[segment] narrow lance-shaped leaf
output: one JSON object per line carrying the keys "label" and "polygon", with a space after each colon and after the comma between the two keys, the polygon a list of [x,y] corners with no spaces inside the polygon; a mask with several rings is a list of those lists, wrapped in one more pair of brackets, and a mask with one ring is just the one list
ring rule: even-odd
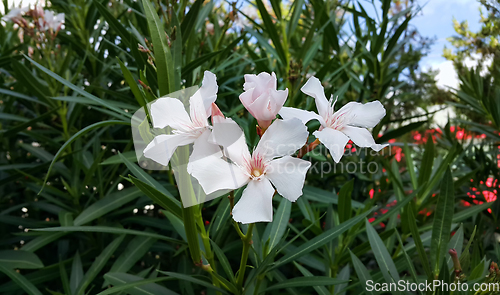
{"label": "narrow lance-shaped leaf", "polygon": [[353,179],[348,182],[344,184],[340,190],[339,195],[338,207],[338,211],[340,223],[342,223],[346,221],[351,218],[352,212],[352,207],[351,203],[352,199],[352,193],[354,185],[354,179]]}
{"label": "narrow lance-shaped leaf", "polygon": [[166,95],[171,92],[175,91],[174,67],[171,53],[163,23],[160,20],[155,9],[153,7],[150,0],[142,0],[153,45],[155,62],[160,93],[160,96]]}
{"label": "narrow lance-shaped leaf", "polygon": [[454,188],[452,175],[449,166],[442,180],[440,192],[438,196],[437,207],[436,207],[431,240],[431,263],[434,268],[434,275],[437,276],[445,259],[447,251],[447,247],[450,235],[454,210]]}
{"label": "narrow lance-shaped leaf", "polygon": [[293,253],[289,253],[276,262],[273,268],[275,268],[291,261],[296,260],[301,257],[324,245],[342,234],[353,226],[360,222],[376,208],[365,212],[317,236],[298,247]]}
{"label": "narrow lance-shaped leaf", "polygon": [[365,220],[365,224],[368,237],[371,247],[378,265],[387,283],[391,283],[399,281],[399,274],[390,254],[386,248],[384,243],[368,220]]}

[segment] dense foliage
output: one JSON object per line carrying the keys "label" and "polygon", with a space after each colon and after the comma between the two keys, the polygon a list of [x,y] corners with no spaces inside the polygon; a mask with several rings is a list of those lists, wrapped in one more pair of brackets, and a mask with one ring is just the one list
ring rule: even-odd
{"label": "dense foliage", "polygon": [[[410,25],[420,8],[401,1],[300,0],[289,2],[259,0],[241,3],[212,1],[52,0],[47,10],[65,15],[64,26],[47,27],[39,20],[48,13],[34,10],[24,13],[20,19],[3,20],[0,31],[0,294],[216,294],[267,294],[278,291],[284,294],[380,294],[365,289],[367,281],[394,283],[401,279],[411,282],[438,279],[472,284],[468,292],[444,292],[439,294],[473,294],[472,283],[499,282],[500,272],[494,261],[500,261],[499,229],[500,202],[496,197],[499,177],[498,148],[500,121],[497,41],[477,49],[494,55],[490,71],[482,76],[479,70],[461,67],[462,43],[458,43],[454,55],[461,78],[460,89],[449,92],[436,87],[432,73],[422,72],[418,64],[429,43]],[[327,97],[338,97],[338,103],[380,101],[388,113],[372,131],[377,143],[392,143],[379,153],[349,144],[344,159],[337,165],[322,146],[305,156],[312,164],[301,196],[294,204],[280,197],[274,197],[274,222],[254,224],[253,234],[245,235],[249,226],[233,223],[230,213],[232,196],[238,200],[243,190],[194,207],[183,208],[172,171],[150,171],[138,167],[130,124],[133,113],[159,97],[201,83],[205,69],[216,74],[219,91],[217,103],[224,115],[233,118],[244,130],[248,144],[252,149],[259,140],[255,119],[245,110],[238,97],[243,92],[244,74],[276,73],[279,88],[290,91],[285,106],[315,111],[314,100],[299,90],[312,74],[323,82]],[[428,106],[445,103],[458,109],[458,119],[434,129]],[[498,34],[498,10],[492,6],[480,38]],[[320,126],[314,120],[307,125],[311,132]],[[248,260],[241,258],[247,248]]]}

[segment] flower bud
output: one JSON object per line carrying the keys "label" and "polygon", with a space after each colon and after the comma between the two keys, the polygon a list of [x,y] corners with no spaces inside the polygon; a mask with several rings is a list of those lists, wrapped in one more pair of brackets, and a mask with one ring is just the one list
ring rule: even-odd
{"label": "flower bud", "polygon": [[277,84],[276,76],[273,72],[270,76],[270,73],[263,72],[258,75],[251,75],[249,74],[245,75],[245,82],[243,86],[245,92],[241,94],[239,98],[245,107],[257,120],[259,125],[263,130],[267,129],[283,106],[288,95],[288,89],[282,90],[276,90]]}

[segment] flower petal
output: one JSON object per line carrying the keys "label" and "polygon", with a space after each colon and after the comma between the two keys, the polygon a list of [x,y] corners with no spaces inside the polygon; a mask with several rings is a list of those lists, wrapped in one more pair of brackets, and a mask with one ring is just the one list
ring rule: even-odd
{"label": "flower petal", "polygon": [[288,107],[284,107],[280,110],[279,114],[282,118],[286,120],[288,119],[297,118],[299,119],[305,124],[311,120],[315,120],[313,119],[319,120],[322,125],[324,125],[324,121],[322,117],[319,115],[311,111],[308,111],[300,109]]}
{"label": "flower petal", "polygon": [[220,157],[222,156],[220,147],[216,144],[211,141],[212,136],[212,132],[208,129],[204,132],[194,141],[193,150],[189,158],[189,164],[193,163],[198,160],[205,158],[205,157],[217,155]]}
{"label": "flower petal", "polygon": [[248,162],[251,158],[246,141],[243,130],[239,126],[239,125],[230,118],[227,118],[220,123],[216,122],[213,126],[213,135],[215,139],[215,142],[223,147],[225,155],[232,161],[240,165],[244,165],[244,163]]}
{"label": "flower petal", "polygon": [[240,168],[235,165],[228,162],[221,158],[223,153],[202,158],[188,164],[188,173],[189,173],[198,180],[204,191],[207,195],[220,190],[226,189],[233,190],[241,187],[247,183],[250,179]]}
{"label": "flower petal", "polygon": [[265,176],[268,177],[277,190],[279,194],[292,202],[294,202],[301,196],[307,171],[311,165],[311,162],[300,159],[287,156],[274,160],[270,162]]}
{"label": "flower petal", "polygon": [[387,144],[376,144],[372,135],[367,129],[363,128],[354,127],[350,126],[345,126],[341,131],[347,135],[355,144],[361,147],[369,147],[376,151],[379,151],[389,145]]}
{"label": "flower petal", "polygon": [[344,149],[349,139],[345,134],[337,130],[330,128],[325,128],[320,131],[316,131],[313,133],[325,147],[329,150],[332,157],[335,162],[338,163],[342,157],[344,153]]}
{"label": "flower petal", "polygon": [[167,135],[163,134],[155,137],[153,139],[146,147],[144,150],[144,156],[162,165],[167,166],[171,158],[177,147],[189,144],[194,142],[194,138],[183,134],[175,134]]}
{"label": "flower petal", "polygon": [[251,89],[246,90],[241,94],[240,94],[239,98],[242,104],[248,109],[248,106],[253,103],[253,94],[254,88],[249,88]]}
{"label": "flower petal", "polygon": [[152,118],[154,128],[164,128],[168,125],[174,129],[187,131],[189,127],[192,123],[187,113],[183,104],[180,100],[174,98],[166,97],[162,97],[153,102],[150,107],[150,114]]}
{"label": "flower petal", "polygon": [[259,142],[254,152],[262,156],[267,160],[269,160],[278,157],[292,154],[302,147],[306,142],[309,134],[306,127],[302,122],[302,121],[296,118],[285,120],[275,120],[266,131]]}
{"label": "flower petal", "polygon": [[275,190],[267,178],[261,178],[263,179],[250,181],[248,185],[245,189],[240,199],[233,208],[232,214],[235,221],[245,224],[259,222],[271,222],[273,217],[273,212],[272,199]]}
{"label": "flower petal", "polygon": [[[272,105],[269,92],[264,92],[251,103],[250,105],[246,106],[247,110],[251,113],[253,117],[259,120],[272,120],[276,118],[276,113],[272,113]],[[254,87],[253,93],[254,91],[254,95],[256,91]]]}
{"label": "flower petal", "polygon": [[371,128],[378,124],[382,118],[386,115],[386,111],[382,104],[378,101],[375,101],[364,104],[356,102],[349,102],[336,112],[339,113],[343,113],[347,112],[351,117],[348,123],[348,125],[365,128]]}
{"label": "flower petal", "polygon": [[195,93],[190,99],[190,104],[192,103],[191,100],[201,101],[205,109],[205,113],[209,116],[211,112],[211,105],[215,102],[217,97],[218,87],[216,79],[216,75],[209,71],[205,71],[204,76],[201,87]]}
{"label": "flower petal", "polygon": [[274,117],[276,116],[283,106],[288,96],[288,89],[282,90],[276,90],[272,87],[269,92],[270,95],[272,99],[271,100],[271,113],[276,115],[274,115]]}
{"label": "flower petal", "polygon": [[314,98],[319,113],[323,118],[327,117],[331,108],[327,99],[325,95],[324,88],[321,83],[316,77],[312,76],[301,89],[302,92]]}

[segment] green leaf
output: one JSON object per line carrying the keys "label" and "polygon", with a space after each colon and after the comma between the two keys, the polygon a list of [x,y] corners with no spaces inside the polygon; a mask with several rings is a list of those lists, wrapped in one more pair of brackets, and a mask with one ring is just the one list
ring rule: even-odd
{"label": "green leaf", "polygon": [[113,193],[98,201],[94,203],[81,212],[79,216],[74,220],[74,225],[78,226],[86,224],[108,213],[117,209],[143,195],[139,189],[133,187],[124,190]]}
{"label": "green leaf", "polygon": [[181,27],[182,37],[185,44],[189,38],[190,35],[194,29],[195,25],[197,21],[199,12],[204,2],[203,0],[196,0],[191,7],[190,7],[188,12],[184,18],[181,24]]}
{"label": "green leaf", "polygon": [[265,30],[269,35],[272,41],[277,53],[277,58],[281,61],[281,65],[285,67],[288,65],[288,58],[282,46],[280,38],[277,30],[262,0],[257,0],[256,2],[257,6],[262,18],[264,26],[266,30]]}
{"label": "green leaf", "polygon": [[430,177],[431,177],[434,159],[434,143],[432,137],[432,135],[429,135],[429,137],[425,146],[425,150],[422,159],[419,172],[418,179],[418,185],[421,185],[420,186],[429,181]]}
{"label": "green leaf", "polygon": [[453,180],[449,166],[442,180],[440,192],[438,198],[433,225],[431,243],[431,263],[434,268],[434,274],[438,275],[446,254],[448,250],[447,247],[451,229],[454,210],[454,189]]}
{"label": "green leaf", "polygon": [[58,151],[52,160],[48,170],[41,189],[38,194],[40,194],[45,186],[54,165],[61,155],[66,148],[73,142],[81,136],[93,130],[98,128],[102,128],[111,125],[130,125],[129,122],[118,121],[114,120],[110,120],[108,121],[103,121],[92,124],[79,131],[75,134],[67,141],[63,145]]}
{"label": "green leaf", "polygon": [[413,264],[413,262],[409,255],[404,247],[403,241],[402,240],[398,232],[396,230],[396,234],[402,250],[403,252],[403,254],[407,263],[407,266],[412,277],[415,283],[417,283],[419,282],[417,274]]}
{"label": "green leaf", "polygon": [[387,283],[396,283],[400,280],[399,274],[393,260],[384,243],[368,220],[365,220],[365,224],[368,237],[371,247],[378,265]]}
{"label": "green leaf", "polygon": [[80,256],[78,251],[77,251],[73,260],[71,269],[70,282],[70,288],[72,293],[70,294],[76,294],[78,287],[82,284],[84,275],[83,270],[83,268]]}
{"label": "green leaf", "polygon": [[125,237],[125,235],[122,235],[112,241],[101,253],[95,260],[90,267],[86,273],[82,281],[77,290],[76,294],[80,295],[85,293],[86,288],[90,285],[105,265],[109,259],[121,243]]}
{"label": "green leaf", "polygon": [[[472,234],[465,248],[460,257],[459,261],[463,271],[466,272],[468,271],[470,264],[470,248],[474,239],[476,232],[477,226],[474,226],[474,229]],[[496,257],[499,258],[500,258],[500,257]]]}
{"label": "green leaf", "polygon": [[425,251],[420,235],[416,222],[415,214],[411,205],[412,204],[408,204],[405,210],[408,212],[407,217],[407,222],[415,244],[420,262],[422,263],[424,270],[428,278],[432,278],[432,271],[429,264],[428,258]]}
{"label": "green leaf", "polygon": [[371,291],[369,291],[367,284],[368,281],[373,281],[368,271],[363,263],[349,250],[351,257],[352,262],[358,278],[363,288],[367,294],[373,295],[378,293]]}
{"label": "green leaf", "polygon": [[[446,284],[446,286],[449,286],[451,282],[450,274],[449,269],[446,263],[443,263],[440,274],[438,278],[438,279],[443,286]],[[451,294],[449,289],[447,288],[437,288],[436,292],[434,293],[437,295],[449,295]]]}
{"label": "green leaf", "polygon": [[23,64],[16,60],[12,60],[12,64],[14,71],[16,74],[16,79],[25,87],[26,87],[29,92],[36,95],[39,99],[44,101],[51,105],[55,104],[47,98],[51,95],[49,90],[46,85],[43,85],[38,78],[34,76],[30,70]]}
{"label": "green leaf", "polygon": [[414,164],[412,156],[412,153],[406,142],[403,149],[407,166],[407,170],[410,176],[411,183],[414,190],[418,188],[418,181],[416,176]]}
{"label": "green leaf", "polygon": [[[464,236],[463,225],[461,225],[450,240],[448,244],[447,249],[454,249],[456,250],[459,257],[461,256],[463,245],[464,240]],[[452,256],[447,254],[446,257],[446,262],[448,266],[448,270],[453,268],[453,262],[451,257]]]}
{"label": "green leaf", "polygon": [[169,280],[172,278],[164,277],[145,279],[135,276],[124,273],[108,273],[104,275],[104,279],[111,281],[113,285],[118,285],[115,287],[113,287],[106,290],[97,294],[98,295],[104,295],[113,294],[119,292],[125,291],[130,294],[156,294],[175,295],[178,294],[168,289],[153,283]]}
{"label": "green leaf", "polygon": [[57,233],[48,233],[41,236],[39,236],[32,240],[27,243],[22,247],[23,251],[32,252],[36,251],[46,245],[52,242],[57,240],[67,234],[63,232],[59,232]]}
{"label": "green leaf", "polygon": [[339,192],[338,211],[340,224],[346,221],[351,218],[352,212],[352,208],[351,204],[352,200],[352,193],[354,185],[354,179],[351,179],[351,180],[344,184],[340,190]]}
{"label": "green leaf", "polygon": [[136,152],[134,151],[129,151],[114,155],[101,162],[100,165],[111,165],[124,163],[120,155],[120,154],[124,157],[130,162],[132,163],[137,162]]}
{"label": "green leaf", "polygon": [[215,242],[211,241],[211,244],[214,251],[221,265],[229,278],[230,278],[231,282],[236,283],[234,274],[230,264],[225,254]]}
{"label": "green leaf", "polygon": [[372,212],[376,208],[373,208],[343,223],[317,236],[312,239],[301,245],[292,253],[287,254],[276,262],[273,268],[279,267],[280,266],[291,261],[296,260],[301,257],[326,244],[332,240],[336,238],[349,229],[361,221]]}
{"label": "green leaf", "polygon": [[276,212],[273,217],[273,222],[267,225],[266,231],[263,237],[263,241],[267,241],[269,238],[269,244],[267,252],[268,253],[276,246],[283,236],[287,227],[288,223],[290,219],[291,207],[291,202],[284,198],[282,198],[279,206]]}
{"label": "green leaf", "polygon": [[152,200],[163,208],[175,215],[177,217],[182,219],[182,212],[180,208],[179,204],[173,201],[174,200],[178,202],[176,199],[170,198],[155,188],[140,180],[134,177],[128,176],[134,185],[147,196]]}
{"label": "green leaf", "polygon": [[130,71],[123,63],[118,57],[117,59],[123,74],[125,80],[129,86],[135,98],[139,105],[145,109],[145,110],[147,114],[147,108],[145,108],[146,104],[147,104],[146,99],[143,94],[140,90],[135,80]]}
{"label": "green leaf", "polygon": [[321,276],[315,276],[313,277],[302,277],[292,278],[287,280],[283,282],[280,282],[274,285],[267,288],[266,291],[278,290],[279,289],[299,287],[316,286],[335,285],[345,283],[349,281],[340,280],[333,278]]}
{"label": "green leaf", "polygon": [[[297,267],[304,277],[314,277],[314,275],[304,267],[298,263],[294,261],[293,264],[294,262],[295,267]],[[328,295],[330,294],[327,288],[323,286],[313,286],[313,287],[318,294],[323,295]]]}
{"label": "green leaf", "polygon": [[174,74],[174,67],[172,57],[168,43],[166,34],[163,23],[160,20],[155,9],[153,7],[150,0],[142,0],[153,45],[155,62],[157,72],[157,76],[160,94],[160,96],[164,96],[176,90]]}
{"label": "green leaf", "polygon": [[192,276],[181,274],[180,273],[168,272],[158,270],[158,272],[177,279],[186,281],[194,283],[214,290],[220,292],[224,294],[228,294],[225,290],[221,289],[206,281],[198,279]]}
{"label": "green leaf", "polygon": [[2,264],[0,264],[0,272],[2,272],[6,275],[14,282],[24,290],[27,294],[34,295],[42,295],[42,293],[28,280],[23,276],[17,272],[11,269],[10,269]]}
{"label": "green leaf", "polygon": [[51,232],[99,232],[104,233],[123,234],[127,234],[140,236],[151,237],[161,240],[180,244],[184,244],[182,241],[165,236],[146,232],[137,230],[126,229],[113,227],[101,226],[73,226],[69,227],[56,227],[36,229],[30,229],[30,231]]}
{"label": "green leaf", "polygon": [[121,255],[117,259],[113,264],[109,272],[122,272],[124,273],[131,269],[150,249],[153,244],[158,240],[152,237],[147,237],[137,236],[131,240]]}
{"label": "green leaf", "polygon": [[[161,203],[157,203],[163,206],[162,204],[166,205],[169,208],[165,208],[172,212],[177,215],[180,215],[181,209],[181,203],[176,199],[173,196],[170,192],[157,181],[137,165],[131,162],[120,153],[119,152],[120,157],[123,162],[132,173],[136,177],[143,182],[156,190],[160,192],[170,200],[167,201],[163,198],[161,199]],[[147,196],[151,197],[150,195]]]}
{"label": "green leaf", "polygon": [[153,283],[161,281],[171,280],[173,278],[165,277],[146,279],[144,279],[141,277],[125,273],[108,273],[104,275],[105,279],[117,287],[111,288],[100,293],[97,295],[104,295],[111,294],[122,291],[126,291],[126,293],[134,295],[148,295],[159,294],[172,295],[176,295],[178,294],[164,287]]}
{"label": "green leaf", "polygon": [[7,268],[14,269],[36,269],[44,267],[42,262],[36,254],[29,252],[21,250],[4,250],[0,252],[0,264]]}
{"label": "green leaf", "polygon": [[116,107],[111,105],[89,93],[83,90],[79,87],[73,84],[46,68],[41,65],[25,55],[24,57],[37,67],[48,75],[74,91],[87,98],[93,101],[102,106],[114,111],[119,114],[131,119],[132,115]]}
{"label": "green leaf", "polygon": [[375,140],[378,143],[383,143],[388,141],[391,139],[398,138],[416,129],[417,129],[426,123],[428,122],[426,121],[422,121],[420,122],[416,122],[400,127],[397,129],[391,130],[387,132],[383,135]]}

